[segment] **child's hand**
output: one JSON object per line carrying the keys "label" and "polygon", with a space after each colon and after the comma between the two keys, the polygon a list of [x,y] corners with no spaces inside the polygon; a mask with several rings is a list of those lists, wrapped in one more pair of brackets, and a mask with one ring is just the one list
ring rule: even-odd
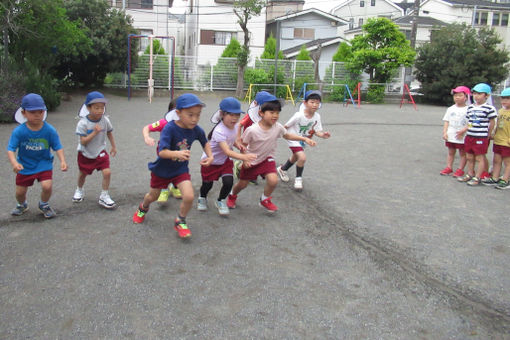
{"label": "child's hand", "polygon": [[115,156],[117,152],[116,147],[112,147],[110,151],[110,155],[113,157],[115,157]]}
{"label": "child's hand", "polygon": [[152,137],[148,136],[144,138],[145,143],[149,146],[153,146],[155,145],[155,141]]}
{"label": "child's hand", "polygon": [[202,166],[206,166],[206,167],[210,165],[211,165],[211,162],[212,164],[214,158],[211,156],[201,160],[200,163]]}
{"label": "child's hand", "polygon": [[62,161],[60,165],[61,172],[62,171],[64,172],[68,170],[68,166],[66,162],[64,161]]}
{"label": "child's hand", "polygon": [[13,166],[13,170],[16,174],[17,173],[22,170],[24,169],[23,165],[19,163],[17,163]]}
{"label": "child's hand", "polygon": [[100,125],[98,124],[96,124],[94,128],[94,131],[97,133],[102,131],[102,129]]}
{"label": "child's hand", "polygon": [[[448,136],[447,133],[444,133],[443,136],[443,140],[448,140]],[[459,139],[457,134],[456,137],[458,139]]]}
{"label": "child's hand", "polygon": [[235,141],[233,145],[242,153],[244,153],[246,150],[245,146],[242,143],[240,139],[239,139]]}
{"label": "child's hand", "polygon": [[317,143],[313,140],[309,138],[305,138],[305,143],[311,146],[315,146],[316,144]]}
{"label": "child's hand", "polygon": [[250,168],[252,165],[250,161],[243,161],[242,167],[246,168]]}
{"label": "child's hand", "polygon": [[257,156],[256,154],[251,154],[251,153],[249,154],[243,154],[243,158],[241,160],[245,161],[249,163],[250,163],[256,160]]}
{"label": "child's hand", "polygon": [[181,151],[176,151],[176,157],[178,160],[185,161],[189,160],[190,156],[190,150],[179,150]]}
{"label": "child's hand", "polygon": [[[458,140],[462,139],[463,136],[465,132],[464,130],[461,130],[457,132],[456,135],[456,139],[460,139]],[[447,139],[446,137],[445,140]]]}
{"label": "child's hand", "polygon": [[322,138],[327,139],[331,137],[331,136],[330,132],[323,132]]}

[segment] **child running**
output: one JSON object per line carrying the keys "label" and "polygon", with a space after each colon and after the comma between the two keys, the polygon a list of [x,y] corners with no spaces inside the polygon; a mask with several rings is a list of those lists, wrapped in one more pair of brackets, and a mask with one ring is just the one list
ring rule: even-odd
{"label": "child running", "polygon": [[[321,103],[321,95],[320,91],[314,90],[310,90],[305,93],[303,104],[304,109],[296,112],[284,126],[291,133],[310,138],[314,135],[321,138],[328,139],[331,133],[323,131],[320,114],[317,111]],[[289,182],[287,170],[296,163],[296,176],[294,184],[294,189],[299,191],[303,189],[302,173],[304,169],[304,165],[306,161],[306,155],[304,151],[305,143],[297,141],[288,140],[289,147],[292,152],[292,156],[287,161],[284,165],[278,167],[277,172],[283,182]]]}
{"label": "child running", "polygon": [[456,152],[458,149],[460,158],[459,166],[453,174],[453,177],[460,177],[464,175],[464,168],[466,164],[466,154],[464,150],[464,133],[463,129],[467,126],[467,107],[466,103],[471,93],[471,91],[465,86],[459,86],[450,91],[453,96],[454,104],[448,108],[443,118],[444,123],[443,130],[443,138],[445,141],[445,146],[448,148],[447,161],[446,167],[440,172],[440,175],[450,175],[453,171],[453,164]]}
{"label": "child running", "polygon": [[[171,100],[168,106],[168,110],[163,119],[161,119],[151,124],[145,126],[142,130],[142,134],[144,138],[145,143],[150,146],[155,146],[155,140],[150,136],[150,132],[161,132],[168,122],[179,119],[176,113],[175,108],[175,99]],[[179,189],[170,184],[168,188],[162,189],[160,195],[157,200],[157,202],[167,202],[170,192],[173,197],[179,199],[183,197]],[[158,146],[159,148],[159,141]]]}
{"label": "child running", "polygon": [[157,200],[162,189],[167,188],[170,182],[182,192],[182,198],[178,215],[174,222],[174,228],[182,239],[191,237],[191,232],[186,223],[186,217],[192,206],[194,195],[188,167],[191,144],[198,139],[207,156],[199,163],[204,166],[209,166],[213,160],[211,148],[203,130],[198,124],[203,104],[195,94],[186,93],[178,97],[176,103],[176,113],[180,119],[169,122],[161,131],[158,155],[156,161],[150,162],[148,166],[151,173],[150,190],[145,196],[133,216],[133,223],[143,223],[151,203]]}
{"label": "child running", "polygon": [[98,203],[106,209],[112,209],[116,207],[116,203],[111,198],[109,194],[109,189],[111,174],[109,154],[106,150],[106,139],[108,138],[111,146],[110,153],[113,158],[117,153],[115,141],[113,135],[113,127],[108,117],[104,115],[107,101],[103,94],[96,91],[87,94],[86,99],[84,103],[89,113],[78,122],[76,129],[76,133],[79,137],[78,146],[78,166],[80,170],[77,183],[77,187],[73,196],[72,200],[76,203],[82,202],[84,198],[84,191],[83,187],[87,176],[92,174],[94,170],[101,171],[103,176],[102,183],[102,189]]}
{"label": "child running", "polygon": [[[467,132],[465,139],[465,150],[467,157],[468,173],[457,179],[461,182],[467,182],[468,185],[473,186],[480,185],[482,177],[488,168],[488,162],[486,156],[489,144],[489,137],[491,136],[497,114],[496,109],[487,103],[489,97],[491,92],[491,87],[483,83],[478,83],[472,90],[474,103],[468,106],[467,111],[468,125],[459,132],[459,136]],[[478,166],[475,174],[475,163],[478,163]]]}
{"label": "child running", "polygon": [[[213,182],[222,179],[222,186],[218,198],[215,202],[218,211],[221,216],[229,215],[229,209],[226,203],[226,199],[232,188],[233,184],[233,162],[229,157],[235,158],[243,161],[250,162],[255,161],[257,155],[248,153],[244,154],[232,151],[232,147],[235,143],[238,129],[239,129],[238,121],[242,112],[241,103],[235,98],[231,97],[227,97],[220,102],[219,109],[213,116],[211,121],[216,124],[208,135],[214,159],[213,163],[209,166],[201,166],[202,182],[197,208],[200,211],[207,211],[207,195],[213,186]],[[207,158],[207,154],[203,153],[202,158],[203,160]]]}
{"label": "child running", "polygon": [[286,139],[302,141],[312,146],[316,144],[314,141],[306,137],[296,135],[287,132],[285,128],[278,121],[279,116],[281,109],[281,104],[276,97],[272,96],[260,106],[259,114],[261,118],[258,123],[254,124],[244,131],[241,137],[241,141],[246,148],[248,153],[252,153],[257,155],[256,161],[244,161],[239,177],[239,182],[235,184],[227,200],[227,206],[234,209],[236,206],[237,195],[247,186],[250,181],[256,179],[259,175],[267,180],[264,191],[260,199],[259,205],[264,208],[270,213],[274,213],[278,210],[277,206],[271,202],[271,195],[277,185],[278,177],[276,173],[276,169],[274,156],[278,138],[282,137]]}
{"label": "child running", "polygon": [[[506,189],[510,188],[510,184],[509,180],[510,176],[510,88],[505,88],[501,94],[501,101],[502,107],[499,111],[497,120],[496,129],[493,139],[493,163],[492,176],[482,180],[482,184],[487,185],[495,185],[495,189]],[[499,177],[502,169],[502,163],[505,167],[502,178]]]}
{"label": "child running", "polygon": [[19,126],[14,129],[9,140],[7,150],[8,158],[16,175],[16,188],[15,195],[17,204],[10,214],[17,216],[24,214],[28,209],[26,198],[28,189],[36,180],[40,183],[42,191],[39,203],[39,209],[47,219],[55,217],[55,213],[48,203],[52,193],[52,182],[53,156],[49,148],[54,150],[60,161],[60,171],[67,171],[67,165],[58,133],[53,126],[43,120],[47,110],[42,96],[30,92],[22,98],[21,109],[22,119]]}

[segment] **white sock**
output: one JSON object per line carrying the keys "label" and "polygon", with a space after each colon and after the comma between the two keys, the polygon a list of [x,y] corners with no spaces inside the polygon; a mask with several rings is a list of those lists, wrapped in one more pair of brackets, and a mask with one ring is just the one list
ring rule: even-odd
{"label": "white sock", "polygon": [[261,201],[262,201],[268,198],[268,196],[265,196],[263,193],[261,196]]}
{"label": "white sock", "polygon": [[108,190],[102,190],[101,192],[101,196],[106,195],[108,195]]}

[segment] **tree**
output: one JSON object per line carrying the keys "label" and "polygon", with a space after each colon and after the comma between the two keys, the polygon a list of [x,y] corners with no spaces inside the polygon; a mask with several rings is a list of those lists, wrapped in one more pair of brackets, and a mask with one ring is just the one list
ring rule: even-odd
{"label": "tree", "polygon": [[[107,73],[125,70],[126,59],[127,35],[137,33],[132,25],[132,19],[123,12],[112,8],[103,0],[66,0],[64,4],[69,18],[80,22],[82,28],[93,43],[93,49],[88,53],[77,55],[70,58],[62,58],[59,70],[61,77],[69,77],[75,82],[87,87],[101,86]],[[131,55],[136,56],[137,44],[132,44]]]}
{"label": "tree", "polygon": [[222,53],[221,57],[226,58],[236,58],[241,51],[241,46],[238,40],[234,38],[231,38],[230,42],[226,47]]}
{"label": "tree", "polygon": [[403,33],[399,31],[398,26],[388,19],[384,18],[370,18],[362,28],[363,34],[355,37],[351,40],[352,52],[352,57],[348,59],[348,67],[355,72],[364,71],[370,76],[370,82],[385,83],[391,79],[395,72],[401,65],[410,66],[415,58],[415,52],[410,46]]}
{"label": "tree", "polygon": [[312,59],[308,50],[307,50],[305,45],[302,45],[300,50],[297,56],[296,55],[296,60],[302,60],[300,61],[307,60],[312,60]]}
{"label": "tree", "polygon": [[345,62],[352,58],[352,49],[350,45],[345,42],[341,42],[343,43],[340,43],[338,48],[336,52],[333,56],[332,60],[338,62]]}
{"label": "tree", "polygon": [[[166,52],[161,43],[160,40],[156,39],[153,39],[153,54],[156,55],[166,55]],[[146,48],[144,52],[144,54],[150,54],[150,43]]]}
{"label": "tree", "polygon": [[236,94],[237,97],[242,97],[244,85],[244,73],[249,57],[249,49],[250,33],[247,26],[250,19],[254,16],[260,15],[261,11],[265,6],[265,0],[234,0],[233,4],[234,6],[234,13],[238,19],[238,23],[243,31],[244,35],[244,39],[241,51],[237,55],[238,72]]}
{"label": "tree", "polygon": [[506,78],[509,71],[507,64],[509,60],[508,52],[498,47],[501,40],[493,30],[483,28],[478,31],[464,24],[452,24],[432,33],[430,42],[426,43],[418,48],[418,56],[415,63],[416,70],[415,75],[421,83],[423,93],[427,99],[434,103],[443,104],[451,103],[450,89],[460,85],[472,86],[477,83],[483,82],[494,85]]}
{"label": "tree", "polygon": [[[265,44],[263,53],[261,54],[260,59],[275,59],[276,44],[276,40],[271,33]],[[278,59],[284,59],[283,51],[279,50],[278,57]]]}

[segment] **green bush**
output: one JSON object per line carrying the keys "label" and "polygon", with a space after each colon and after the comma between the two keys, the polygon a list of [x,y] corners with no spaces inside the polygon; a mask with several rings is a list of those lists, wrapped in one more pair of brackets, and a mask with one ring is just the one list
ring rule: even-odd
{"label": "green bush", "polygon": [[25,87],[26,93],[35,93],[40,94],[43,98],[45,102],[46,106],[49,111],[53,110],[60,105],[61,98],[61,94],[58,90],[59,86],[59,81],[49,74],[44,74],[40,73],[38,69],[34,67],[27,63],[26,68]]}
{"label": "green bush", "polygon": [[383,103],[384,101],[385,86],[383,85],[369,85],[368,91],[367,94],[367,101],[371,103]]}
{"label": "green bush", "polygon": [[12,122],[16,111],[20,106],[22,97],[25,93],[24,86],[24,76],[12,68],[5,72],[0,71],[0,122]]}

